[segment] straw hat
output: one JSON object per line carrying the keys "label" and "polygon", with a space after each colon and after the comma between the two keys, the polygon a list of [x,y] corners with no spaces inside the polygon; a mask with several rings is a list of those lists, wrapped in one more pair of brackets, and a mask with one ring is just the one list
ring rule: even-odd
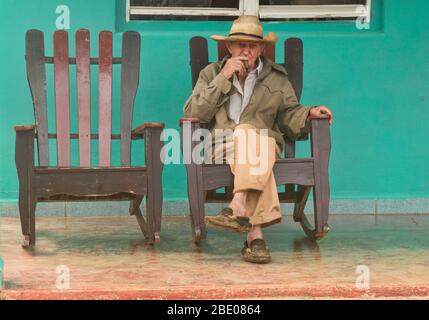
{"label": "straw hat", "polygon": [[277,41],[277,37],[275,33],[271,32],[268,33],[264,39],[263,35],[263,31],[262,26],[257,16],[242,16],[234,20],[230,32],[228,36],[224,36],[216,35],[211,36],[212,39],[218,41],[245,41],[261,43],[270,44],[275,44]]}

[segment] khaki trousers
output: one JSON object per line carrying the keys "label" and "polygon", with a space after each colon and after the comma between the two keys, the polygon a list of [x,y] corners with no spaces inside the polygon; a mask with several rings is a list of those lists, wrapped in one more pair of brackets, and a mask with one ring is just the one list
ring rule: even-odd
{"label": "khaki trousers", "polygon": [[260,134],[260,131],[251,125],[243,124],[239,124],[235,129],[232,137],[224,139],[224,137],[216,137],[213,141],[210,159],[215,163],[228,162],[234,175],[234,193],[248,189],[246,204],[246,212],[250,219],[250,223],[264,227],[280,222],[281,218],[280,206],[275,178],[272,170],[276,159],[280,156],[280,149],[274,138]]}

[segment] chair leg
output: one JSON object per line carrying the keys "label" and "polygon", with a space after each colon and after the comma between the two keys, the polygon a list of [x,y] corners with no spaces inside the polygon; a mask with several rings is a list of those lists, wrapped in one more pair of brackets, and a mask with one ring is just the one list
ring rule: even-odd
{"label": "chair leg", "polygon": [[36,201],[34,179],[34,130],[16,131],[15,160],[19,182],[19,210],[23,237],[22,246],[26,248],[36,245],[35,213],[36,207]]}
{"label": "chair leg", "polygon": [[147,170],[147,183],[146,208],[147,238],[150,244],[156,243],[160,241],[162,206],[163,202],[162,181],[162,176],[163,164],[160,159],[161,151],[163,144],[161,137],[162,128],[158,127],[147,127],[145,130],[145,155]]}
{"label": "chair leg", "polygon": [[322,236],[329,231],[328,219],[330,196],[328,171],[329,159],[331,146],[330,139],[329,124],[327,120],[320,120],[312,121],[312,134],[311,138],[312,148],[312,154],[314,161],[314,186],[313,193],[315,217],[315,226],[318,234]]}
{"label": "chair leg", "polygon": [[294,221],[300,223],[303,230],[308,237],[310,239],[314,241],[319,240],[326,234],[324,233],[318,232],[317,228],[313,227],[304,212],[304,209],[308,199],[309,194],[311,190],[311,187],[305,186],[298,186],[297,202],[295,203],[293,217]]}
{"label": "chair leg", "polygon": [[140,205],[143,199],[143,196],[139,196],[130,202],[130,211],[129,209],[130,215],[135,215],[139,225],[139,226],[145,238],[148,238],[148,228],[147,223],[141,212]]}
{"label": "chair leg", "polygon": [[329,188],[327,174],[322,174],[319,178],[319,183],[316,183],[313,190],[314,212],[314,216],[317,233],[319,238],[323,237],[327,233],[329,232],[330,228],[328,224],[329,204]]}
{"label": "chair leg", "polygon": [[27,248],[35,246],[36,242],[35,216],[36,204],[33,192],[28,189],[28,185],[24,187],[28,190],[21,190],[20,189],[19,202],[19,209],[23,238],[21,243],[22,247]]}
{"label": "chair leg", "polygon": [[195,244],[199,244],[201,240],[206,239],[206,228],[204,220],[205,216],[204,208],[204,204],[206,193],[203,188],[202,165],[193,161],[192,156],[195,149],[200,147],[199,145],[200,141],[195,141],[193,138],[200,128],[199,122],[185,122],[182,123],[182,133],[181,138],[183,159],[184,159],[187,175],[187,181],[188,197],[192,230],[193,240]]}
{"label": "chair leg", "polygon": [[304,216],[304,209],[306,205],[311,188],[312,187],[304,186],[298,186],[297,196],[297,200],[294,207],[293,218],[295,222],[299,222],[301,221],[303,216]]}
{"label": "chair leg", "polygon": [[186,165],[188,180],[188,195],[191,221],[193,240],[195,244],[199,244],[201,240],[205,239],[207,232],[205,222],[205,210],[204,205],[205,193],[202,187],[202,178],[201,165],[191,164]]}
{"label": "chair leg", "polygon": [[162,201],[162,196],[153,193],[146,197],[146,207],[147,227],[148,241],[151,243],[155,243],[160,242],[161,221]]}

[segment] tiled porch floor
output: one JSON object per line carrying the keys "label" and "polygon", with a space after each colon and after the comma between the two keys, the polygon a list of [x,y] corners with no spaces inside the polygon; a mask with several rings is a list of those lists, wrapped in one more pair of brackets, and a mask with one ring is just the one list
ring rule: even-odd
{"label": "tiled porch floor", "polygon": [[[6,289],[0,292],[0,299],[63,299],[139,299],[187,299],[191,298],[238,299],[334,298],[429,298],[429,215],[382,215],[377,217],[364,215],[330,215],[331,233],[316,245],[306,239],[299,225],[294,223],[290,216],[286,216],[281,224],[267,228],[265,234],[274,259],[270,265],[252,265],[241,260],[240,253],[244,239],[243,235],[209,229],[208,237],[199,248],[191,242],[189,217],[164,217],[162,227],[161,242],[153,247],[145,244],[134,217],[41,217],[37,219],[37,246],[28,252],[20,247],[21,236],[19,218],[0,218],[0,252],[5,264],[4,277]],[[56,268],[60,265],[66,265],[70,271],[70,290],[56,290]],[[356,288],[356,269],[358,265],[366,265],[370,271],[370,290],[360,290]]]}

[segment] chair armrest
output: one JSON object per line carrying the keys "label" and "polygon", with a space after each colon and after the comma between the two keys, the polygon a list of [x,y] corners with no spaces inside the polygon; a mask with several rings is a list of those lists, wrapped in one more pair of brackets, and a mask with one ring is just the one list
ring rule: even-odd
{"label": "chair armrest", "polygon": [[134,129],[133,129],[131,134],[133,138],[143,138],[144,132],[147,128],[157,128],[164,129],[165,126],[164,123],[154,122],[148,122],[141,125]]}
{"label": "chair armrest", "polygon": [[182,126],[184,122],[197,123],[203,123],[197,118],[181,118],[179,121],[179,125]]}
{"label": "chair armrest", "polygon": [[320,156],[329,159],[329,156],[331,148],[330,125],[328,121],[328,117],[322,117],[324,118],[312,119],[311,122],[311,139],[312,157],[318,157]]}
{"label": "chair armrest", "polygon": [[325,114],[321,114],[319,117],[319,118],[316,119],[314,118],[309,121],[318,120],[329,119],[329,116]]}
{"label": "chair armrest", "polygon": [[14,126],[15,132],[18,132],[33,131],[33,133],[36,128],[36,125],[16,125],[18,126]]}
{"label": "chair armrest", "polygon": [[309,129],[305,130],[306,132],[302,133],[299,135],[292,138],[287,134],[285,134],[283,135],[293,142],[298,141],[306,141],[309,139],[309,135],[311,131],[311,125],[313,121],[324,120],[330,118],[326,115],[321,115],[320,118],[314,119],[309,120],[307,124],[306,123],[306,128],[308,125]]}
{"label": "chair armrest", "polygon": [[15,161],[20,181],[26,181],[26,177],[31,173],[34,166],[34,147],[35,143],[34,141],[36,134],[36,125],[18,125],[14,127],[16,133],[15,148]]}
{"label": "chair armrest", "polygon": [[310,129],[310,133],[313,134],[315,130],[314,131],[314,127],[316,127],[316,130],[330,131],[329,117],[327,115],[323,115],[319,118],[310,120],[311,124]]}
{"label": "chair armrest", "polygon": [[209,123],[201,121],[200,119],[196,118],[181,118],[179,121],[180,128],[181,127],[183,127],[183,124],[186,122],[192,124],[199,124],[199,126],[198,127],[206,129],[208,129],[209,125]]}

